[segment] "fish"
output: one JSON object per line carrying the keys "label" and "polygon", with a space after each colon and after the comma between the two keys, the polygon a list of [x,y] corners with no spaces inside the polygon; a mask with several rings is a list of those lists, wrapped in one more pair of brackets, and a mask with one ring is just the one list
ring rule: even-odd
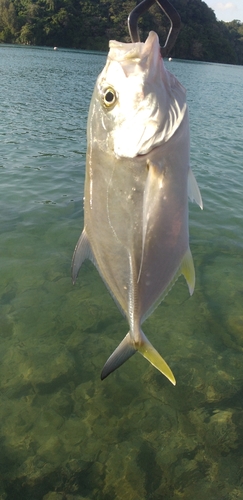
{"label": "fish", "polygon": [[166,362],[146,337],[141,326],[165,297],[180,275],[184,275],[191,295],[195,284],[195,272],[189,244],[188,213],[188,197],[202,208],[202,199],[197,183],[190,167],[190,146],[188,110],[186,100],[186,90],[173,74],[166,69],[161,53],[158,35],[151,30],[145,42],[123,43],[113,40],[109,42],[109,51],[104,68],[98,77],[90,104],[87,127],[87,146],[84,200],[84,227],[75,249],[72,264],[72,278],[75,283],[81,266],[86,259],[92,261],[117,305],[129,323],[129,331],[108,359],[101,373],[102,380],[138,351],[175,386],[177,380]]}

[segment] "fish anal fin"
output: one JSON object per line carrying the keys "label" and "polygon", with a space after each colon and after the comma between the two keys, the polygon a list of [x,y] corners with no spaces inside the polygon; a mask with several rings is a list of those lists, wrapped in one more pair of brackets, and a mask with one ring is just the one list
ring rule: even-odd
{"label": "fish anal fin", "polygon": [[190,295],[192,295],[194,290],[195,284],[195,272],[193,260],[191,252],[189,246],[188,249],[182,261],[180,270],[181,274],[183,274],[187,282],[189,290]]}
{"label": "fish anal fin", "polygon": [[145,358],[158,370],[174,385],[176,385],[176,380],[170,368],[166,362],[148,340],[143,332],[141,330],[142,340],[141,344],[138,348],[138,350],[143,356]]}
{"label": "fish anal fin", "polygon": [[93,260],[93,257],[92,252],[88,238],[85,230],[84,228],[75,248],[72,261],[72,279],[74,284],[76,280],[81,266],[83,264],[84,260],[88,259]]}
{"label": "fish anal fin", "polygon": [[203,208],[203,203],[200,191],[196,180],[191,168],[189,168],[188,177],[188,196],[191,201],[195,201],[199,206],[202,210]]}
{"label": "fish anal fin", "polygon": [[131,341],[130,333],[129,331],[122,341],[108,359],[105,364],[102,371],[101,376],[101,380],[105,379],[107,376],[118,368],[129,359],[132,355],[136,353],[136,349]]}

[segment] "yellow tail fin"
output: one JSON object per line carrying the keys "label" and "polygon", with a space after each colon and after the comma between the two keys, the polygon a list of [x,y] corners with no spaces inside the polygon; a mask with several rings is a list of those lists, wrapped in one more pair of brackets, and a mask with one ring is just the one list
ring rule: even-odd
{"label": "yellow tail fin", "polygon": [[141,332],[143,341],[141,345],[141,346],[138,347],[138,352],[144,356],[148,361],[164,375],[167,377],[170,382],[174,385],[176,385],[176,380],[171,370],[168,365],[165,361],[152,345],[148,340],[142,331]]}
{"label": "yellow tail fin", "polygon": [[122,341],[108,359],[103,368],[101,375],[102,380],[118,368],[137,351],[141,354],[156,368],[164,375],[168,378],[173,385],[176,385],[176,381],[174,376],[171,370],[165,361],[155,349],[152,345],[148,340],[140,328],[139,333],[139,342],[135,344],[129,331]]}

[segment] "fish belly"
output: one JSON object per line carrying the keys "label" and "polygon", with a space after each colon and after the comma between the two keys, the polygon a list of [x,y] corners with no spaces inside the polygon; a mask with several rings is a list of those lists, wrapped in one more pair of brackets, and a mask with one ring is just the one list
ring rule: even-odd
{"label": "fish belly", "polygon": [[129,318],[129,309],[131,302],[131,295],[136,284],[141,260],[142,244],[142,224],[143,194],[147,173],[146,158],[134,162],[130,160],[118,160],[100,151],[92,149],[92,155],[87,154],[85,193],[85,202],[84,206],[85,216],[84,226],[88,237],[96,266],[108,288],[125,315]]}
{"label": "fish belly", "polygon": [[89,240],[96,265],[102,277],[113,296],[128,319],[131,319],[131,308],[136,309],[134,313],[138,322],[143,321],[158,304],[173,283],[174,278],[179,270],[181,262],[188,248],[188,211],[187,188],[188,164],[187,149],[180,149],[181,133],[174,138],[173,149],[171,143],[157,149],[146,156],[133,161],[129,159],[116,159],[98,150],[92,149],[92,155],[87,154],[87,162],[85,196],[85,229]]}

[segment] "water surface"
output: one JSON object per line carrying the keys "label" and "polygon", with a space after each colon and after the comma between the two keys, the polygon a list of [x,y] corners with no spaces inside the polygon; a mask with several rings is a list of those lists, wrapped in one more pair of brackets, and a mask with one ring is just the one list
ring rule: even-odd
{"label": "water surface", "polygon": [[72,254],[83,225],[82,204],[85,164],[87,114],[94,83],[105,62],[105,56],[76,51],[0,46],[0,235],[1,239],[0,256],[0,422],[1,453],[0,458],[0,498],[4,500],[70,500],[74,499],[161,500],[230,500],[243,499],[243,430],[242,407],[243,383],[243,320],[242,303],[243,211],[242,194],[243,172],[243,67],[175,61],[165,63],[187,89],[191,130],[191,164],[203,196],[204,212],[190,203],[190,237],[197,278],[194,295],[189,299],[186,283],[180,278],[170,293],[144,325],[146,334],[172,368],[177,380],[175,388],[138,354],[105,381],[100,382],[100,372],[107,358],[127,332],[127,325],[91,264],[85,265],[74,288],[71,283],[70,272]]}

